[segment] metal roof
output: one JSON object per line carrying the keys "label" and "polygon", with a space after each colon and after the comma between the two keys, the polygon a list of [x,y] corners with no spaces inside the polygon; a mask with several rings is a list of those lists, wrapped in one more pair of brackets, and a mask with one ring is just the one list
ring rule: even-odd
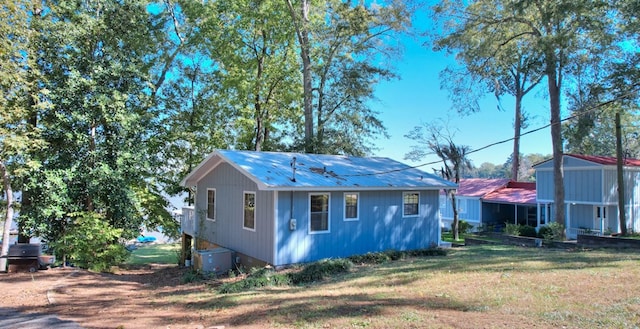
{"label": "metal roof", "polygon": [[[457,188],[456,184],[389,158],[381,157],[359,157],[297,153],[218,150],[211,154],[204,160],[180,183],[184,186],[192,186],[222,162],[228,163],[254,181],[261,190],[350,190],[445,189]],[[295,158],[295,176],[293,168]]]}
{"label": "metal roof", "polygon": [[456,193],[457,196],[471,197],[475,197],[479,198],[500,188],[506,187],[509,182],[509,179],[497,179],[475,178],[465,178],[460,180],[459,187]]}
{"label": "metal roof", "polygon": [[532,182],[510,182],[507,186],[489,193],[482,198],[483,201],[487,202],[500,203],[521,204],[536,205],[536,184]]}
{"label": "metal roof", "polygon": [[[617,163],[617,157],[603,156],[584,155],[578,154],[564,154],[562,155],[575,158],[606,166],[615,166]],[[640,167],[640,160],[632,158],[623,158],[623,166],[630,167]],[[553,160],[553,158],[541,162],[533,165],[534,168],[549,162]]]}

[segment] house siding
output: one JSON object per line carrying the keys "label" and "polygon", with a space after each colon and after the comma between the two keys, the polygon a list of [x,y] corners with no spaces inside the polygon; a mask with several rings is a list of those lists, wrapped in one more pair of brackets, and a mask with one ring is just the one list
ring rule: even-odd
{"label": "house siding", "polygon": [[[566,168],[564,173],[565,191],[565,198],[566,202],[592,202],[597,203],[602,202],[602,171],[596,167],[595,169],[578,170]],[[551,199],[553,199],[553,194],[551,194]]]}
{"label": "house siding", "polygon": [[[468,222],[477,228],[480,224],[481,220],[481,200],[478,198],[472,198],[456,196],[456,201],[459,205],[459,200],[465,200],[466,204],[465,212],[458,214],[460,220],[464,220]],[[443,222],[443,227],[448,229],[453,220],[453,210],[451,202],[451,198],[447,197],[443,207],[440,208],[441,213]]]}
{"label": "house siding", "polygon": [[[359,221],[344,221],[344,191],[330,191],[329,232],[309,234],[309,192],[292,192],[284,191],[278,192],[278,222],[276,231],[278,244],[276,248],[276,266],[315,261],[326,258],[345,257],[353,255],[392,249],[403,250],[426,248],[438,243],[438,191],[420,191],[420,215],[416,217],[402,217],[403,190],[396,191],[359,191]],[[291,218],[296,218],[296,229],[291,231],[288,224]]]}
{"label": "house siding", "polygon": [[[222,163],[197,183],[196,215],[197,237],[244,254],[251,255],[256,258],[269,263],[273,261],[273,245],[274,191],[258,191],[257,184],[227,163]],[[248,230],[243,228],[243,196],[245,191],[256,193],[255,218],[255,231]],[[206,220],[206,188],[216,188],[216,221]]]}

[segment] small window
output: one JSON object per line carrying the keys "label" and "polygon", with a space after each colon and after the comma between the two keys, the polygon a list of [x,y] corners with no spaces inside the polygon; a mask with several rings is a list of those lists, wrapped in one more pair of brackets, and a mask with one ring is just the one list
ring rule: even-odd
{"label": "small window", "polygon": [[327,193],[323,193],[321,194],[310,194],[310,224],[309,228],[310,232],[318,233],[321,232],[329,232],[329,211],[330,203],[329,199],[330,195]]}
{"label": "small window", "polygon": [[216,190],[214,189],[207,189],[207,219],[210,220],[215,221],[215,202],[216,194],[215,196]]}
{"label": "small window", "polygon": [[251,230],[255,230],[255,192],[244,192],[244,213],[243,228]]}
{"label": "small window", "polygon": [[403,217],[415,216],[419,216],[419,192],[403,192]]}
{"label": "small window", "polygon": [[344,193],[344,221],[351,221],[358,220],[359,216],[358,212],[359,206],[359,193]]}

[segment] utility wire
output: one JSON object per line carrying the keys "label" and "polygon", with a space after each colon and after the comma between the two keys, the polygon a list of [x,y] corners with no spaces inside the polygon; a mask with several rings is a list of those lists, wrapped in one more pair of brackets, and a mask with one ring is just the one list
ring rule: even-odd
{"label": "utility wire", "polygon": [[[629,92],[608,101],[601,103],[570,116],[563,118],[557,122],[552,122],[543,126],[522,133],[517,136],[519,138],[550,127],[554,125],[558,125],[566,121],[571,120],[595,111],[605,106],[626,98],[634,93],[630,90]],[[342,177],[347,177],[370,176],[380,175],[403,171],[413,169],[415,169],[429,165],[441,163],[443,159],[402,168],[371,173],[355,174],[351,174],[339,175]],[[467,152],[466,154],[472,154],[486,149],[495,146],[514,140],[516,136],[510,138],[495,142]]]}

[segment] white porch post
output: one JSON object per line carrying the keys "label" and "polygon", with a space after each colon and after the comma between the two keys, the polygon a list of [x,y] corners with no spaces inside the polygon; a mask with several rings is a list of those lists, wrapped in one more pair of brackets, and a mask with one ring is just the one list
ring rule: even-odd
{"label": "white porch post", "polygon": [[565,230],[568,230],[571,226],[570,227],[571,220],[570,209],[571,209],[570,205],[571,205],[570,203],[566,203],[565,208],[566,206],[566,211],[565,226]]}

